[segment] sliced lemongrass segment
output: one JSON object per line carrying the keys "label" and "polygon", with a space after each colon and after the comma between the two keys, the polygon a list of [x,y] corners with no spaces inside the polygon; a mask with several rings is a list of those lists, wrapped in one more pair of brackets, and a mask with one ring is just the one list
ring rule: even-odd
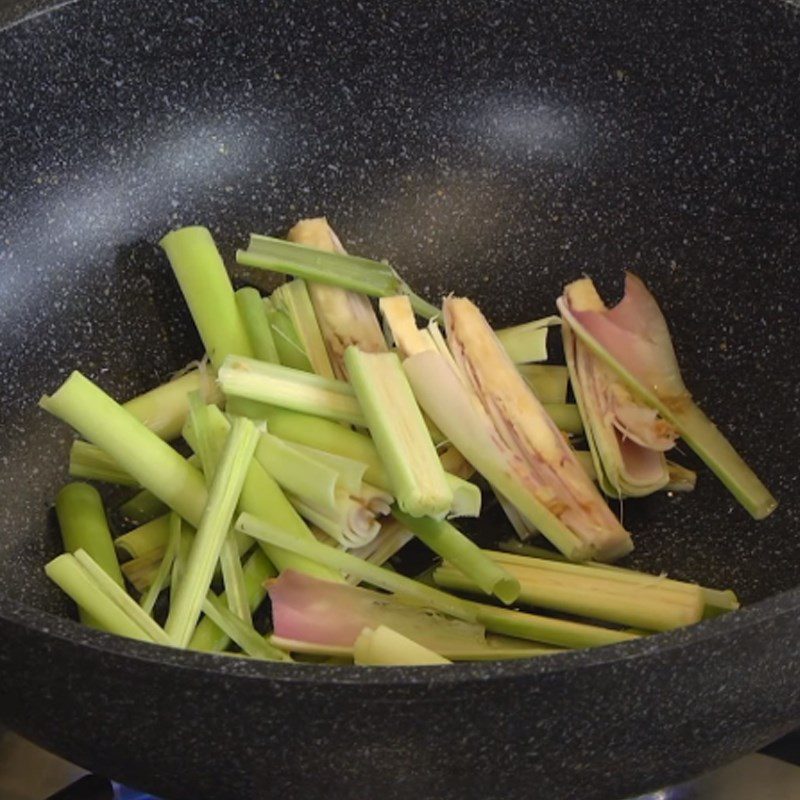
{"label": "sliced lemongrass segment", "polygon": [[364,628],[354,644],[353,653],[355,665],[368,666],[432,665],[448,664],[453,663],[432,650],[421,645],[384,625],[379,625],[376,629]]}
{"label": "sliced lemongrass segment", "polygon": [[[588,278],[568,285],[557,302],[562,316],[570,328],[589,350],[611,368],[631,392],[673,425],[684,439],[755,519],[766,518],[777,506],[777,501],[719,430],[694,402],[682,381],[665,320],[654,299],[639,279],[629,273],[626,277],[626,297],[623,301],[626,324],[624,329],[614,323],[613,310],[596,311],[595,289]],[[616,342],[617,354],[613,354],[606,348]],[[601,332],[603,341],[596,336]]]}
{"label": "sliced lemongrass segment", "polygon": [[479,487],[469,481],[452,474],[445,472],[445,476],[453,495],[453,500],[448,514],[448,518],[467,517],[479,517],[481,508],[481,493]]}
{"label": "sliced lemongrass segment", "polygon": [[[373,540],[363,547],[352,549],[350,553],[361,559],[378,566],[382,566],[409,542],[414,538],[414,534],[398,521],[392,518],[387,518],[381,522],[380,530]],[[355,585],[361,582],[357,576],[348,576],[347,581]]]}
{"label": "sliced lemongrass segment", "polygon": [[358,493],[364,483],[368,465],[347,457],[297,443],[281,440],[285,445],[294,449],[320,464],[336,472],[337,476],[337,486],[352,494]]}
{"label": "sliced lemongrass segment", "polygon": [[365,422],[359,403],[349,385],[336,379],[328,378],[278,365],[233,356],[224,362],[218,373],[220,384],[226,395],[246,398],[304,413],[363,426]]}
{"label": "sliced lemongrass segment", "polygon": [[495,488],[492,489],[506,517],[520,540],[525,541],[538,535],[538,531],[534,525],[499,491]]}
{"label": "sliced lemongrass segment", "polygon": [[313,373],[313,368],[300,339],[288,314],[284,311],[276,308],[270,297],[264,297],[263,302],[265,311],[273,335],[279,363],[285,366]]}
{"label": "sliced lemongrass segment", "polygon": [[124,611],[100,589],[89,573],[78,561],[73,554],[62,554],[45,565],[45,573],[56,585],[76,603],[83,616],[87,615],[94,620],[95,626],[104,631],[140,641],[153,642],[153,638]]}
{"label": "sliced lemongrass segment", "polygon": [[300,540],[289,535],[275,525],[245,513],[240,515],[236,523],[237,529],[257,539],[306,557],[332,569],[357,576],[373,585],[400,596],[463,620],[470,621],[474,620],[474,613],[465,602],[406,577],[366,562],[343,551],[332,548],[314,541]]}
{"label": "sliced lemongrass segment", "polygon": [[228,533],[239,498],[258,439],[258,432],[253,423],[245,418],[237,417],[233,422],[208,494],[208,503],[201,520],[190,552],[185,574],[179,583],[166,625],[167,632],[181,646],[187,646],[197,622],[204,597],[209,588],[213,574],[224,540]]}
{"label": "sliced lemongrass segment", "polygon": [[118,463],[103,450],[95,445],[81,440],[74,440],[71,446],[69,456],[69,473],[71,477],[92,480],[120,485],[137,486],[137,481],[128,473],[119,467]]}
{"label": "sliced lemongrass segment", "polygon": [[519,325],[494,331],[497,337],[511,360],[516,364],[526,364],[532,362],[539,362],[547,360],[548,355],[547,346],[547,335],[549,327],[558,326],[562,323],[558,316],[551,316]]}
{"label": "sliced lemongrass segment", "polygon": [[165,544],[123,563],[121,567],[121,571],[127,580],[139,594],[144,594],[154,581],[166,550]]}
{"label": "sliced lemongrass segment", "polygon": [[558,365],[540,364],[518,364],[516,368],[538,399],[544,404],[553,403],[566,403],[568,390],[569,374],[567,367]]}
{"label": "sliced lemongrass segment", "polygon": [[141,525],[151,521],[164,514],[169,510],[167,505],[148,490],[144,489],[138,492],[128,500],[119,506],[119,511],[125,518],[134,523]]}
{"label": "sliced lemongrass segment", "polygon": [[437,348],[428,331],[419,330],[416,325],[414,311],[408,298],[402,295],[381,298],[379,302],[379,307],[384,320],[388,327],[395,345],[401,357],[405,358],[416,353]]}
{"label": "sliced lemongrass segment", "polygon": [[152,616],[154,607],[159,595],[169,584],[174,560],[180,545],[183,521],[175,512],[171,512],[168,518],[169,536],[163,557],[149,586],[140,599],[140,605],[147,614]]}
{"label": "sliced lemongrass segment", "polygon": [[136,558],[159,547],[164,547],[168,544],[170,526],[168,513],[141,525],[125,534],[116,537],[113,541],[114,547],[132,558]]}
{"label": "sliced lemongrass segment", "polygon": [[584,428],[582,419],[577,405],[564,403],[544,403],[543,407],[546,413],[558,428],[562,432],[577,436],[584,433]]}
{"label": "sliced lemongrass segment", "polygon": [[289,500],[303,517],[315,525],[346,548],[359,548],[370,543],[380,531],[380,523],[376,520],[374,511],[342,492],[337,492],[335,506],[322,508],[315,506],[296,496],[288,495]]}
{"label": "sliced lemongrass segment", "polygon": [[279,363],[278,352],[262,297],[256,288],[250,287],[244,287],[234,292],[235,300],[255,358],[259,360],[271,363]]}
{"label": "sliced lemongrass segment", "polygon": [[461,452],[449,442],[437,448],[439,456],[440,462],[447,473],[460,478],[464,480],[468,480],[474,476],[476,471],[474,467],[466,460]]}
{"label": "sliced lemongrass segment", "polygon": [[428,518],[415,518],[398,510],[393,510],[394,516],[438,556],[455,565],[468,580],[486,594],[496,596],[505,604],[513,603],[520,594],[520,583],[517,577],[491,559],[473,542],[449,523]]}
{"label": "sliced lemongrass segment", "polygon": [[[682,492],[692,491],[696,488],[697,473],[692,470],[667,459],[666,463],[668,476],[668,483],[663,487],[663,491]],[[593,481],[597,481],[597,473],[591,451],[576,451],[576,457],[588,475]]]}
{"label": "sliced lemongrass segment", "polygon": [[268,237],[252,234],[246,251],[238,250],[236,256],[238,263],[248,266],[280,272],[311,281],[333,285],[375,297],[381,297],[399,294],[408,295],[416,312],[425,317],[434,317],[440,310],[416,296],[391,268],[383,263],[340,253],[332,253]]}
{"label": "sliced lemongrass segment", "polygon": [[210,233],[205,227],[191,226],[173,231],[164,236],[160,243],[168,257],[212,365],[217,369],[228,354],[252,356],[249,340],[238,310],[229,276]]}
{"label": "sliced lemongrass segment", "polygon": [[193,525],[198,524],[207,500],[207,493],[202,474],[175,451],[98,387],[78,372],[73,372],[53,395],[43,397],[39,403],[41,407],[73,427],[87,439],[104,450],[143,487],[149,490]]}
{"label": "sliced lemongrass segment", "polygon": [[393,353],[364,353],[352,346],[345,354],[345,363],[376,448],[389,475],[393,494],[400,509],[414,516],[443,517],[451,508],[453,495],[420,411],[397,356]]}

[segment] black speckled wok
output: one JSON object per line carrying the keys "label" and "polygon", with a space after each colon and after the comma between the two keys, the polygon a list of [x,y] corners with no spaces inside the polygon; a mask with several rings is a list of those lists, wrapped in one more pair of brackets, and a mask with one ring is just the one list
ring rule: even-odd
{"label": "black speckled wok", "polygon": [[[800,723],[800,439],[798,425],[800,278],[800,18],[791,4],[769,1],[594,3],[541,2],[347,3],[86,0],[14,25],[0,33],[0,716],[20,733],[84,766],[173,799],[456,798],[616,798],[677,781],[755,749]],[[50,505],[65,472],[69,432],[35,407],[76,366],[122,399],[150,386],[199,354],[199,345],[157,240],[169,227],[201,221],[214,230],[227,261],[249,232],[280,232],[299,217],[325,212],[353,252],[391,259],[421,293],[434,298],[451,289],[474,297],[498,326],[550,313],[562,283],[588,271],[610,295],[619,292],[623,267],[637,270],[662,301],[689,386],[782,502],[779,510],[762,524],[752,521],[705,469],[694,494],[629,502],[624,513],[638,545],[631,564],[739,591],[747,610],[682,631],[613,647],[524,662],[402,670],[308,669],[162,650],[80,628],[41,567],[59,548]],[[234,268],[237,283],[266,278]]]}

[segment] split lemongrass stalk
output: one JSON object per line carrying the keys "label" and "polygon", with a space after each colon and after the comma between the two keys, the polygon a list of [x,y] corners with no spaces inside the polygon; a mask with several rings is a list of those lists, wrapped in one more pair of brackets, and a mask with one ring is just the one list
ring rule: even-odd
{"label": "split lemongrass stalk", "polygon": [[525,541],[536,536],[539,532],[520,511],[500,492],[494,488],[494,493],[506,517],[520,540]]}
{"label": "split lemongrass stalk", "polygon": [[451,518],[464,517],[479,517],[481,508],[481,493],[479,487],[473,483],[455,475],[445,472],[445,477],[453,495],[453,500],[447,516]]}
{"label": "split lemongrass stalk", "polygon": [[148,490],[144,489],[138,492],[128,500],[119,506],[119,512],[127,519],[136,524],[141,525],[151,521],[164,514],[169,510],[167,505]]}
{"label": "split lemongrass stalk", "polygon": [[541,406],[559,430],[567,434],[578,436],[584,434],[584,427],[581,415],[576,404],[561,403],[545,403]]}
{"label": "split lemongrass stalk", "polygon": [[174,560],[180,546],[183,521],[175,512],[171,512],[168,517],[169,536],[162,560],[150,585],[141,597],[140,602],[141,607],[148,615],[152,616],[156,602],[160,594],[169,584]]}
{"label": "split lemongrass stalk", "polygon": [[74,440],[70,448],[68,469],[71,477],[92,480],[120,485],[137,486],[136,480],[129,474],[120,468],[117,462],[103,450],[95,445],[81,440]]}
{"label": "split lemongrass stalk", "polygon": [[252,234],[250,238],[248,250],[238,250],[236,256],[238,263],[248,266],[280,272],[310,281],[337,286],[374,297],[381,297],[403,294],[408,296],[416,312],[425,317],[434,317],[440,313],[438,309],[414,294],[390,266],[383,263],[340,253],[333,253],[273,238]]}
{"label": "split lemongrass stalk", "polygon": [[[169,538],[170,522],[169,514],[165,514],[113,539],[114,546],[119,550],[132,558],[136,558],[158,547],[166,547]],[[86,549],[91,555],[91,550]]]}
{"label": "split lemongrass stalk", "polygon": [[626,277],[625,296],[619,304],[609,310],[603,303],[589,278],[569,284],[557,304],[562,316],[573,333],[589,350],[615,373],[630,392],[672,425],[755,519],[764,518],[776,508],[777,501],[742,459],[723,435],[697,406],[683,383],[666,322],[654,298],[639,279],[629,273]]}
{"label": "split lemongrass stalk", "polygon": [[466,460],[461,452],[449,442],[437,448],[438,455],[441,463],[446,472],[457,477],[468,480],[474,476],[475,472],[475,468]]}
{"label": "split lemongrass stalk", "polygon": [[258,438],[258,432],[253,423],[245,418],[237,417],[233,422],[219,461],[208,495],[208,500],[190,552],[185,574],[178,585],[176,595],[171,604],[166,630],[180,646],[187,646],[197,622],[203,600],[209,588],[213,574],[224,540],[228,533]]}
{"label": "split lemongrass stalk", "polygon": [[[668,476],[668,481],[662,490],[670,492],[689,492],[694,490],[696,486],[697,474],[692,470],[667,459],[666,464]],[[593,456],[590,451],[576,451],[576,456],[589,477],[596,482],[598,479]]]}
{"label": "split lemongrass stalk", "polygon": [[[388,349],[381,328],[369,298],[363,294],[323,283],[309,282],[308,289],[335,376],[343,380],[347,380],[347,372],[344,363],[344,353],[348,346],[353,345],[366,352],[383,352]],[[286,238],[292,242],[328,252],[345,253],[340,241],[324,217],[300,220],[288,233]]]}
{"label": "split lemongrass stalk", "polygon": [[229,396],[242,397],[313,415],[361,426],[365,424],[364,416],[352,389],[347,383],[282,366],[231,355],[218,370],[219,381],[224,393]]}
{"label": "split lemongrass stalk", "polygon": [[180,533],[180,539],[177,551],[174,557],[172,566],[170,582],[171,600],[176,596],[178,589],[185,577],[188,563],[196,531],[182,526]]}
{"label": "split lemongrass stalk", "polygon": [[376,448],[389,475],[393,494],[400,509],[414,516],[444,517],[452,505],[453,495],[418,406],[396,353],[365,353],[352,346],[345,353],[345,364]]}
{"label": "split lemongrass stalk", "polygon": [[205,227],[192,226],[169,232],[160,242],[169,259],[171,265],[212,365],[216,369],[229,354],[251,356],[252,352],[246,331],[237,307],[229,276],[210,233]]}
{"label": "split lemongrass stalk", "polygon": [[139,594],[144,594],[154,581],[166,551],[166,545],[161,545],[121,564],[121,570],[126,579]]}
{"label": "split lemongrass stalk", "polygon": [[569,375],[568,368],[560,365],[540,364],[518,364],[517,369],[533,392],[543,404],[558,403],[566,403],[567,399]]}
{"label": "split lemongrass stalk", "polygon": [[308,358],[315,373],[326,378],[334,378],[334,372],[306,283],[303,279],[295,279],[278,287],[270,296],[274,306],[288,315],[305,353]]}
{"label": "split lemongrass stalk", "polygon": [[551,316],[515,326],[494,331],[497,338],[512,361],[517,364],[546,361],[548,356],[547,345],[547,334],[550,327],[561,325],[561,319],[556,316]]}
{"label": "split lemongrass stalk", "polygon": [[473,542],[448,522],[435,520],[428,518],[415,518],[396,509],[393,512],[395,518],[415,534],[423,543],[444,560],[452,564],[473,585],[478,586],[485,594],[494,595],[507,605],[512,603],[520,596],[520,583],[517,576],[495,562],[488,556]]}
{"label": "split lemongrass stalk", "polygon": [[[657,577],[647,582],[630,580],[621,572],[596,570],[579,565],[548,560],[518,557],[501,554],[485,553],[486,557],[500,565],[520,583],[519,601],[524,604],[651,631],[667,631],[701,621],[704,605],[700,588],[691,584],[666,583]],[[477,584],[453,564],[447,564],[434,572],[434,579],[438,585],[459,591],[477,591]]]}
{"label": "split lemongrass stalk", "polygon": [[198,524],[206,503],[207,493],[202,474],[188,463],[184,458],[89,380],[78,372],[73,372],[55,393],[40,400],[39,405],[74,428],[87,439],[104,450],[143,487],[150,491],[194,526]]}
{"label": "split lemongrass stalk", "polygon": [[452,662],[430,649],[421,645],[405,636],[384,625],[379,625],[376,629],[364,628],[356,640],[353,653],[355,665],[368,666],[434,665],[450,664]]}
{"label": "split lemongrass stalk", "polygon": [[300,339],[288,314],[282,310],[276,308],[270,297],[264,297],[263,303],[275,344],[278,357],[278,363],[291,368],[309,372],[313,372],[313,368]]}
{"label": "split lemongrass stalk", "polygon": [[[352,554],[361,559],[378,566],[383,565],[409,542],[414,538],[413,532],[393,518],[386,518],[381,523],[380,530],[373,540],[363,547],[351,550]],[[361,580],[355,576],[348,576],[348,583],[358,584]]]}
{"label": "split lemongrass stalk", "polygon": [[281,440],[285,445],[334,471],[337,477],[337,485],[351,494],[358,494],[365,482],[365,476],[368,468],[367,464],[338,454],[329,452],[297,443]]}
{"label": "split lemongrass stalk", "polygon": [[279,363],[278,351],[262,297],[256,288],[250,287],[245,287],[235,291],[235,300],[255,358],[270,363]]}

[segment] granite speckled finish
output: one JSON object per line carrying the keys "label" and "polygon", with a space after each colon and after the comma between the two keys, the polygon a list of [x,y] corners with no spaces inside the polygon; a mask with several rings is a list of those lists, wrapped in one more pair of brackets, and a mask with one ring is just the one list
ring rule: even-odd
{"label": "granite speckled finish", "polygon": [[[0,433],[0,718],[27,736],[83,766],[170,798],[528,798],[610,800],[680,780],[756,748],[800,723],[800,507],[797,498],[800,275],[800,150],[795,113],[800,104],[800,19],[791,5],[758,0],[662,4],[484,2],[425,4],[85,0],[0,31],[0,302],[3,380]],[[704,470],[696,494],[626,504],[625,519],[637,542],[632,563],[713,584],[734,586],[752,606],[737,615],[635,643],[534,661],[407,670],[288,667],[150,648],[79,628],[40,567],[58,548],[49,504],[64,475],[70,433],[37,411],[34,400],[78,367],[122,399],[148,386],[199,354],[199,344],[155,241],[170,227],[201,221],[213,229],[228,260],[250,231],[279,232],[300,216],[326,212],[352,251],[391,259],[421,292],[433,297],[452,289],[475,297],[498,326],[551,312],[561,283],[588,271],[613,295],[627,266],[643,276],[663,303],[690,388],[782,500],[778,513],[756,525]],[[266,278],[234,267],[235,280],[260,284]],[[20,14],[39,5],[20,1]]]}

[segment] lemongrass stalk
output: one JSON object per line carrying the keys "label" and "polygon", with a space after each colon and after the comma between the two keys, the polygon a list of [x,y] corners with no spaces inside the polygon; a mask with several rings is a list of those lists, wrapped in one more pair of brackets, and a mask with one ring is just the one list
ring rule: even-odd
{"label": "lemongrass stalk", "polygon": [[516,534],[522,541],[526,541],[538,534],[538,530],[529,521],[504,495],[495,488],[493,491],[502,509]]}
{"label": "lemongrass stalk", "polygon": [[104,450],[143,487],[150,491],[193,525],[198,524],[207,500],[207,494],[202,475],[180,455],[94,384],[78,372],[73,372],[55,393],[40,400],[39,405],[77,430],[87,439]]}
{"label": "lemongrass stalk", "polygon": [[95,445],[81,440],[74,440],[70,448],[68,469],[71,477],[128,486],[138,486],[137,482],[125,471],[120,468],[116,461],[103,450]]}
{"label": "lemongrass stalk", "polygon": [[216,563],[232,522],[234,513],[257,442],[258,432],[253,423],[245,418],[237,417],[233,422],[208,494],[208,501],[190,552],[185,574],[178,585],[176,595],[172,602],[166,626],[167,633],[181,646],[187,646],[196,625],[204,597],[210,585]]}
{"label": "lemongrass stalk", "polygon": [[412,601],[465,621],[473,621],[475,613],[466,602],[383,568],[368,563],[343,551],[332,548],[314,541],[302,540],[292,536],[275,525],[245,513],[240,515],[235,528],[257,539],[262,540],[278,548],[288,550],[333,569],[357,576],[373,585]]}
{"label": "lemongrass stalk", "polygon": [[74,553],[74,557],[90,577],[98,588],[143,630],[155,643],[170,646],[174,644],[173,638],[147,614],[103,569],[85,550],[79,549]]}
{"label": "lemongrass stalk", "polygon": [[278,287],[270,296],[275,307],[286,312],[290,318],[304,351],[310,362],[314,372],[320,376],[333,379],[335,375],[309,293],[306,282],[301,279],[295,279]]}
{"label": "lemongrass stalk", "polygon": [[210,233],[207,229],[199,226],[192,226],[169,232],[160,242],[169,259],[171,265],[212,365],[217,369],[228,354],[251,356],[252,352],[245,328],[238,310],[229,276]]}
{"label": "lemongrass stalk", "polygon": [[451,524],[444,521],[438,521],[428,518],[415,518],[394,508],[393,514],[397,520],[414,533],[423,543],[444,560],[455,565],[472,584],[478,586],[485,594],[494,595],[507,605],[513,603],[520,594],[520,582],[515,576],[492,560],[473,542]]}
{"label": "lemongrass stalk", "polygon": [[284,311],[275,307],[270,298],[266,296],[263,300],[265,311],[273,336],[278,357],[278,363],[291,368],[309,372],[313,372],[313,368],[289,315]]}
{"label": "lemongrass stalk", "polygon": [[400,509],[414,516],[429,516],[441,518],[449,511],[453,501],[453,495],[420,411],[396,353],[365,353],[352,346],[345,353],[345,364],[376,448],[389,475],[393,494]]}
{"label": "lemongrass stalk", "polygon": [[124,403],[123,407],[138,419],[158,436],[166,441],[171,441],[179,436],[188,413],[188,393],[198,390],[206,403],[218,403],[223,399],[212,376],[205,369],[194,369],[167,382]]}
{"label": "lemongrass stalk", "polygon": [[333,507],[321,508],[313,505],[294,495],[288,495],[289,500],[303,517],[315,525],[343,546],[349,548],[359,548],[371,542],[380,531],[380,524],[376,519],[376,512],[354,498],[341,491],[337,491]]}
{"label": "lemongrass stalk", "polygon": [[577,405],[564,403],[548,403],[543,405],[544,410],[562,432],[577,436],[583,434],[584,430],[583,422]]}
{"label": "lemongrass stalk", "polygon": [[364,666],[434,665],[450,664],[450,661],[432,650],[417,643],[383,624],[375,628],[364,628],[355,642],[353,653],[355,665]]}
{"label": "lemongrass stalk", "polygon": [[146,488],[138,492],[132,497],[124,503],[119,506],[119,512],[128,520],[139,525],[147,523],[164,514],[169,510],[167,505]]}
{"label": "lemongrass stalk", "polygon": [[[397,520],[391,518],[382,522],[380,531],[372,541],[363,547],[351,550],[351,554],[377,566],[383,565],[410,541],[414,538],[414,534]],[[356,584],[361,580],[355,576],[348,576],[348,582]]]}
{"label": "lemongrass stalk", "polygon": [[567,367],[559,365],[541,364],[518,364],[517,369],[540,402],[544,404],[553,403],[566,403],[568,390],[569,374]]}
{"label": "lemongrass stalk", "polygon": [[121,571],[126,579],[139,594],[144,594],[154,581],[166,551],[166,544],[155,548],[121,564]]}
{"label": "lemongrass stalk", "polygon": [[337,475],[337,486],[354,495],[360,492],[364,483],[368,465],[345,456],[296,443],[281,440],[285,446],[287,446],[334,471]]}
{"label": "lemongrass stalk", "polygon": [[362,426],[366,423],[360,407],[350,386],[343,382],[283,366],[232,356],[225,361],[218,372],[219,381],[224,393],[229,396],[242,397],[309,414]]}
{"label": "lemongrass stalk", "polygon": [[212,592],[209,592],[203,601],[202,606],[203,613],[207,616],[222,630],[249,656],[265,660],[291,662],[291,658],[281,650],[273,646],[252,627],[230,611],[228,607]]}
{"label": "lemongrass stalk", "polygon": [[95,621],[95,626],[110,633],[145,642],[153,642],[153,638],[147,633],[125,612],[101,590],[86,570],[77,560],[73,554],[62,554],[45,565],[45,573],[56,585],[75,602],[83,616],[88,616]]}
{"label": "lemongrass stalk", "polygon": [[86,483],[69,483],[57,493],[55,507],[65,551],[71,553],[81,549],[88,553],[95,561],[118,586],[125,587],[117,558],[112,537],[108,525],[102,499],[96,489]]}
{"label": "lemongrass stalk", "polygon": [[538,362],[547,360],[547,334],[550,327],[561,325],[560,317],[551,316],[512,327],[496,330],[495,334],[506,352],[515,364],[526,364],[532,362]]}
{"label": "lemongrass stalk", "polygon": [[169,538],[170,524],[170,514],[165,514],[157,518],[141,525],[125,534],[116,537],[113,542],[116,549],[132,558],[136,558],[159,547],[166,547]]}
{"label": "lemongrass stalk", "polygon": [[439,460],[446,472],[467,481],[475,475],[475,468],[466,460],[461,452],[454,446],[450,443],[438,448]]}
{"label": "lemongrass stalk", "polygon": [[272,363],[280,363],[277,349],[262,297],[256,288],[250,287],[245,287],[235,291],[235,300],[255,358]]}
{"label": "lemongrass stalk", "polygon": [[[256,548],[243,565],[243,571],[249,607],[251,614],[255,612],[264,600],[267,594],[265,583],[268,579],[277,577],[277,571],[261,548]],[[231,638],[208,617],[204,616],[198,625],[188,645],[188,649],[207,652],[221,652],[230,644]],[[227,605],[227,599],[224,593],[218,598]]]}
{"label": "lemongrass stalk", "polygon": [[[694,490],[698,475],[692,470],[667,459],[666,463],[669,482],[663,487],[663,491],[680,492],[689,492]],[[597,482],[597,473],[592,455],[589,451],[575,451],[576,456],[581,465],[592,480]]]}
{"label": "lemongrass stalk", "polygon": [[171,593],[171,600],[177,594],[178,589],[185,577],[188,563],[196,531],[182,527],[178,548],[175,554],[172,567],[170,583]]}
{"label": "lemongrass stalk", "polygon": [[265,421],[270,411],[274,407],[267,404],[241,397],[232,396],[226,398],[225,409],[225,413],[234,416],[244,416],[256,421]]}
{"label": "lemongrass stalk", "polygon": [[264,236],[251,235],[247,251],[239,250],[236,255],[237,262],[244,265],[288,274],[311,281],[337,286],[374,297],[382,297],[400,294],[407,294],[416,312],[425,317],[432,317],[439,314],[439,309],[416,296],[389,265],[367,259],[339,253],[332,253]]}
{"label": "lemongrass stalk", "polygon": [[181,535],[183,522],[179,515],[171,512],[169,516],[169,538],[160,564],[149,586],[140,599],[140,605],[147,614],[152,616],[154,607],[160,593],[168,586],[171,576],[173,562],[181,541]]}
{"label": "lemongrass stalk", "polygon": [[478,486],[457,476],[445,472],[445,476],[453,495],[453,499],[449,513],[448,518],[467,517],[479,517],[481,508],[481,492]]}

